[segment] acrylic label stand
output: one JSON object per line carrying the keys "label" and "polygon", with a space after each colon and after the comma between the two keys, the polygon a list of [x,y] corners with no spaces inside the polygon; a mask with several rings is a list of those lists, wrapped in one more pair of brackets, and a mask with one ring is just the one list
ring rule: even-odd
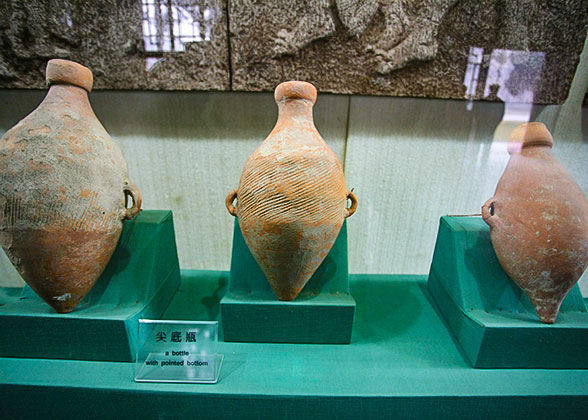
{"label": "acrylic label stand", "polygon": [[217,353],[218,337],[218,322],[164,321],[140,319],[139,326],[135,373],[135,381],[142,382],[211,383],[217,383],[224,356]]}

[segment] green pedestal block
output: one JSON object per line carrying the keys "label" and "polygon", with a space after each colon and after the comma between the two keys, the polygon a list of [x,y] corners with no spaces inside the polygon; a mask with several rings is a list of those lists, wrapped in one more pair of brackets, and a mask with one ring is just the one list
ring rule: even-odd
{"label": "green pedestal block", "polygon": [[588,312],[580,291],[577,285],[569,292],[561,307],[560,312],[555,323],[551,325],[541,323],[529,300],[521,289],[509,278],[500,265],[493,249],[488,227],[481,218],[443,216],[441,220],[428,282],[428,289],[461,348],[473,366],[477,368],[547,368],[588,369]]}
{"label": "green pedestal block", "polygon": [[289,302],[279,301],[275,295],[263,273],[246,245],[236,219],[235,223],[229,289],[221,301],[221,316],[224,341],[286,343],[345,344],[350,342],[355,309],[355,301],[349,293],[347,250],[347,234],[345,222],[336,241],[328,255],[296,299]]}
{"label": "green pedestal block", "polygon": [[0,356],[6,357],[68,359],[103,361],[134,361],[139,318],[159,318],[166,308],[180,283],[180,276],[171,211],[142,211],[135,219],[126,222],[117,247],[105,270],[91,291],[73,312],[66,314],[58,314],[43,301],[27,286],[23,289],[11,288],[0,288],[0,330],[4,333],[0,343]]}
{"label": "green pedestal block", "polygon": [[[52,419],[135,419],[145,420],[176,419],[222,419],[239,420],[292,418],[308,420],[343,419],[401,419],[560,420],[586,420],[588,411],[588,370],[544,369],[473,369],[461,355],[443,321],[433,307],[426,285],[427,276],[351,274],[350,290],[357,302],[352,341],[349,345],[316,345],[219,342],[218,351],[224,358],[218,384],[154,383],[134,382],[134,363],[10,358],[0,357],[0,416],[1,420]],[[218,315],[221,296],[228,283],[229,271],[182,271],[182,284],[163,317],[167,319],[216,320]],[[1,339],[10,339],[9,335],[3,334]]]}

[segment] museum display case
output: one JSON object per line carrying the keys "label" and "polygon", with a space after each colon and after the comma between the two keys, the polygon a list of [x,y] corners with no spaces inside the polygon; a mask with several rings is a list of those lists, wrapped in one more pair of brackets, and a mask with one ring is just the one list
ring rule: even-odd
{"label": "museum display case", "polygon": [[[544,2],[482,0],[324,2],[212,0],[61,1],[50,6],[37,0],[0,3],[0,136],[0,319],[0,418],[423,418],[586,418],[588,411],[588,206],[588,38],[588,9],[578,1]],[[68,282],[88,285],[72,305],[61,308],[68,290],[37,286]],[[43,238],[14,233],[28,214]],[[48,105],[55,113],[38,121],[26,116]],[[102,245],[82,237],[106,232],[115,238]],[[49,237],[59,215],[69,229]]]}

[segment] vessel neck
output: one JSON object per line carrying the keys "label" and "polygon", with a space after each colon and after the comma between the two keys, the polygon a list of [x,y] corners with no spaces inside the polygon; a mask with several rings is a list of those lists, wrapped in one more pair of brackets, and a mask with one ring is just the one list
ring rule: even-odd
{"label": "vessel neck", "polygon": [[47,95],[44,100],[43,103],[47,105],[59,103],[61,105],[70,106],[75,107],[78,112],[90,112],[93,116],[93,112],[90,105],[88,97],[88,92],[83,88],[77,86],[65,84],[54,84],[49,87]]}
{"label": "vessel neck", "polygon": [[309,125],[314,127],[313,112],[313,104],[309,99],[284,99],[278,102],[278,125],[281,123],[294,120],[298,124]]}
{"label": "vessel neck", "polygon": [[512,155],[520,155],[526,157],[540,158],[543,157],[551,156],[552,146],[540,143],[536,144],[526,144],[518,149],[519,150],[514,150],[510,149],[509,152]]}

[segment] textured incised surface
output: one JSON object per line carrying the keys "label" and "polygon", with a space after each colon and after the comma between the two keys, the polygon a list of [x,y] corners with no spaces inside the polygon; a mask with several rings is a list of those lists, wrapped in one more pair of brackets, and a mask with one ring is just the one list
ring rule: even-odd
{"label": "textured incised surface", "polygon": [[237,208],[236,213],[243,236],[248,246],[280,300],[291,300],[295,298],[330,251],[337,237],[347,213],[345,206],[347,194],[341,163],[322,138],[314,126],[312,115],[312,108],[317,93],[312,85],[301,82],[287,82],[277,87],[275,97],[279,107],[279,117],[276,125],[268,137],[249,158],[245,165],[237,192]]}
{"label": "textured incised surface", "polygon": [[88,101],[87,92],[82,86],[91,89],[92,73],[75,63],[55,60],[48,64],[48,77],[52,84],[46,97],[39,107],[6,133],[0,142],[0,242],[11,261],[32,289],[59,312],[70,312],[90,289],[103,270],[113,252],[121,232],[123,219],[131,216],[140,204],[138,195],[133,196],[133,210],[127,210],[125,200],[125,190],[129,189],[126,163],[119,148],[111,139],[95,116]]}
{"label": "textured incised surface", "polygon": [[497,186],[495,195],[485,203],[482,209],[484,220],[489,224],[492,242],[501,265],[507,273],[525,292],[533,304],[542,322],[554,323],[560,306],[568,292],[581,276],[588,263],[588,203],[581,189],[552,154],[551,149],[554,139],[542,123],[528,123],[513,130],[509,144],[510,160]]}

